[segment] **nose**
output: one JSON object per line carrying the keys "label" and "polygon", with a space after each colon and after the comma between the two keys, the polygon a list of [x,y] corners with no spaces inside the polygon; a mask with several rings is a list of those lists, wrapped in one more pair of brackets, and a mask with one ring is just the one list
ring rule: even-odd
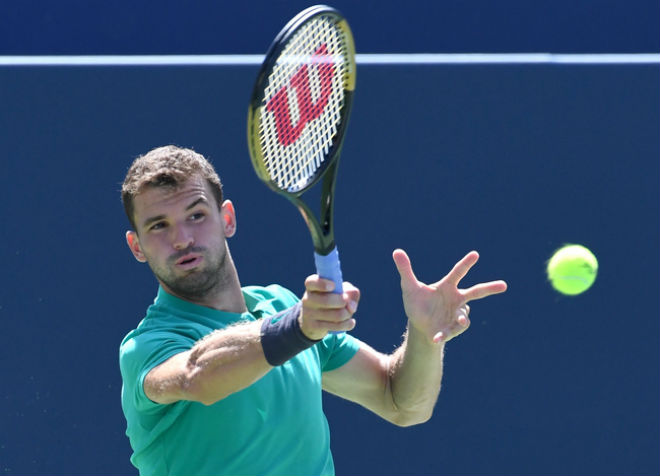
{"label": "nose", "polygon": [[191,232],[184,226],[179,226],[174,229],[173,246],[176,250],[182,250],[186,249],[194,244],[194,238]]}

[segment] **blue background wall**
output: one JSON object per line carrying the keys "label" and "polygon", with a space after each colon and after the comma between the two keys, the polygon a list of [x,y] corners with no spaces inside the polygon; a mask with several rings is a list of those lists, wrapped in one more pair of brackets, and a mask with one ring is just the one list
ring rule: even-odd
{"label": "blue background wall", "polygon": [[[425,425],[407,429],[396,428],[353,405],[330,396],[326,401],[338,474],[657,474],[660,470],[659,267],[660,69],[656,65],[517,65],[359,66],[357,93],[340,171],[335,221],[345,277],[363,290],[356,336],[387,353],[398,343],[405,326],[391,251],[397,246],[408,250],[420,280],[438,280],[466,252],[476,248],[483,256],[465,284],[502,277],[511,285],[507,294],[473,304],[469,332],[448,344],[444,386],[434,418]],[[147,267],[135,263],[124,243],[125,220],[117,193],[132,158],[166,142],[193,147],[213,160],[238,211],[239,234],[229,242],[244,284],[282,283],[299,293],[313,266],[310,239],[297,212],[258,182],[249,163],[245,139],[246,107],[257,67],[205,67],[65,68],[0,67],[0,257],[3,267],[0,295],[0,473],[5,474],[134,474],[119,401],[118,344],[152,300],[157,287]],[[658,2],[497,2],[407,2],[411,10],[400,11],[394,2],[337,2],[355,29],[358,52],[658,52]],[[138,7],[68,1],[52,5],[26,1],[3,9],[0,54],[263,53],[279,28],[307,2],[251,2],[241,7],[199,2],[185,8],[172,1]],[[601,270],[594,288],[578,298],[560,297],[545,282],[544,265],[552,251],[568,241],[586,244],[600,257]],[[380,25],[382,19],[401,21],[395,28]],[[238,28],[250,20],[253,32]]]}

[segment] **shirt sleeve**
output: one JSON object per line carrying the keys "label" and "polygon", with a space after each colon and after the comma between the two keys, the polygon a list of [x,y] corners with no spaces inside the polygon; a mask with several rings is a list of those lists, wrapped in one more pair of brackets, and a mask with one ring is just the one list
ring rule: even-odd
{"label": "shirt sleeve", "polygon": [[148,411],[160,405],[147,398],[143,386],[146,375],[154,368],[176,354],[189,350],[194,344],[193,340],[170,332],[156,331],[149,331],[133,337],[122,344],[120,351],[120,366],[126,391],[131,392],[125,396],[131,399],[136,409],[140,411]]}
{"label": "shirt sleeve", "polygon": [[339,334],[329,334],[320,342],[316,344],[319,352],[321,366],[321,370],[325,372],[337,369],[345,364],[359,351],[360,341],[354,337],[346,333]]}

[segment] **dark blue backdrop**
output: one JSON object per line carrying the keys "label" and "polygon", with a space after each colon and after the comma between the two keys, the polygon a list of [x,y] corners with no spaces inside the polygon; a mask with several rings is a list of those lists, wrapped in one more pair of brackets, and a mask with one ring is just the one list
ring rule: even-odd
{"label": "dark blue backdrop", "polygon": [[[469,249],[478,249],[483,257],[465,284],[502,277],[511,285],[507,294],[473,304],[471,330],[448,345],[444,386],[434,418],[425,425],[407,429],[395,428],[356,406],[331,397],[326,402],[338,474],[561,474],[657,474],[660,470],[659,266],[660,72],[658,64],[596,66],[514,65],[359,66],[356,100],[341,165],[336,208],[337,233],[345,277],[360,287],[363,293],[356,336],[387,352],[398,343],[405,326],[391,251],[397,246],[408,250],[420,280],[437,280]],[[135,262],[124,244],[125,221],[117,192],[131,159],[155,146],[172,143],[193,147],[213,159],[236,206],[240,228],[230,244],[243,284],[281,283],[298,292],[313,267],[310,240],[298,212],[258,182],[248,161],[245,139],[246,106],[257,67],[42,68],[0,67],[0,218],[0,258],[4,269],[0,294],[0,473],[8,475],[41,474],[133,474],[119,401],[118,343],[142,316],[157,287],[147,268]],[[581,1],[572,9],[573,23],[551,5],[508,2],[507,8],[524,16],[515,21],[486,2],[473,9],[460,2],[423,5],[427,14],[406,12],[400,35],[385,46],[373,40],[384,32],[371,23],[377,2],[341,2],[357,34],[359,51],[528,51],[577,51],[640,52],[658,52],[657,17],[646,2],[610,5],[585,28],[602,33],[600,27],[618,25],[624,34],[582,37],[579,22],[596,4]],[[251,16],[243,6],[211,32],[210,5],[190,7],[191,16],[174,19],[172,5],[157,9],[108,9],[93,14],[84,3],[64,2],[62,11],[46,5],[24,18],[30,1],[11,6],[32,34],[16,27],[0,44],[10,53],[259,53],[301,2],[272,2],[268,17],[255,20],[268,32],[246,34],[233,27]],[[601,268],[596,285],[583,296],[568,299],[553,292],[544,278],[544,264],[553,250],[567,242],[585,243],[599,257]],[[545,36],[555,22],[570,26],[567,35]],[[211,49],[206,39],[215,33],[225,46]],[[423,37],[433,38],[432,48],[423,48]],[[424,31],[436,18],[438,32]],[[463,30],[470,22],[489,27]],[[389,17],[397,11],[386,2]]]}
{"label": "dark blue backdrop", "polygon": [[[479,0],[408,0],[404,2],[392,0],[339,0],[327,3],[341,10],[348,18],[355,33],[358,50],[364,53],[403,52],[446,53],[466,52],[641,53],[657,52],[660,48],[660,4],[654,0],[503,0],[499,1]],[[22,0],[18,2],[4,2],[0,11],[0,54],[184,54],[217,53],[262,54],[286,19],[315,2],[300,0],[213,1],[144,0],[140,1],[62,0],[47,2],[40,0]]]}

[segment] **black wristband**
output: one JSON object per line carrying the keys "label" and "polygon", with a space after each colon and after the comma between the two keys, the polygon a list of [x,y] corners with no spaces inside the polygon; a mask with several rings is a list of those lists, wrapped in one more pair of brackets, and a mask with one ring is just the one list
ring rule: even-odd
{"label": "black wristband", "polygon": [[273,366],[278,366],[284,363],[300,352],[312,346],[319,341],[310,339],[305,336],[300,328],[298,318],[302,309],[302,304],[299,302],[291,308],[264,319],[261,328],[261,342],[264,354],[268,363]]}

